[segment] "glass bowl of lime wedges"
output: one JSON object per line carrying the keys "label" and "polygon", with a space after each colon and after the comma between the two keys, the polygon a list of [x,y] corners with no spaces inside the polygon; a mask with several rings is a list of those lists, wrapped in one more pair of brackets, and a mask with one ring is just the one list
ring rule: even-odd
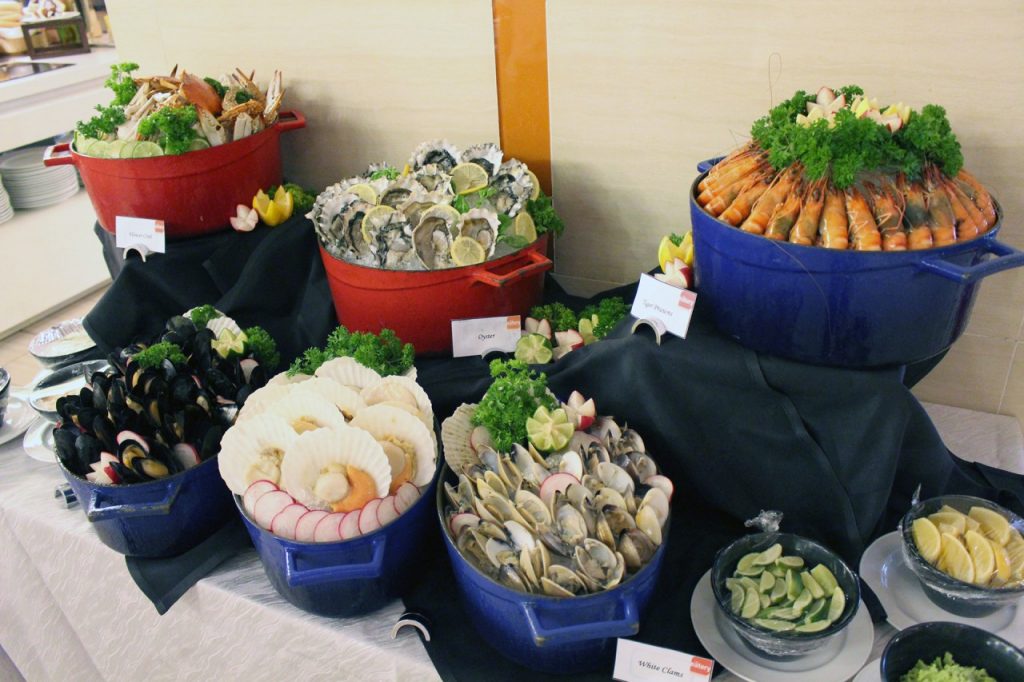
{"label": "glass bowl of lime wedges", "polygon": [[786,658],[804,655],[822,646],[851,623],[859,607],[860,591],[858,578],[838,555],[815,541],[791,533],[765,532],[745,536],[718,551],[711,572],[712,587],[721,614],[746,644],[762,655]]}
{"label": "glass bowl of lime wedges", "polygon": [[948,495],[922,501],[913,506],[901,520],[899,526],[903,558],[911,570],[918,578],[926,595],[938,606],[954,614],[966,617],[982,617],[1014,603],[1024,595],[1024,520],[1011,511],[983,498],[957,495]]}

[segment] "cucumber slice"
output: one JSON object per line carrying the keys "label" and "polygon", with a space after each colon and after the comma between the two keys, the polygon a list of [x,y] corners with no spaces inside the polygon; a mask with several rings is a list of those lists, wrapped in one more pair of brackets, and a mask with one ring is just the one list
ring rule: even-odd
{"label": "cucumber slice", "polygon": [[118,139],[109,142],[105,151],[106,153],[106,158],[119,158],[121,149],[126,145],[127,141]]}
{"label": "cucumber slice", "polygon": [[156,143],[148,141],[138,141],[132,153],[132,158],[146,158],[164,155],[163,149]]}
{"label": "cucumber slice", "polygon": [[108,142],[100,140],[96,140],[89,148],[87,155],[98,158],[106,158],[107,154],[107,150],[109,146]]}
{"label": "cucumber slice", "polygon": [[204,149],[208,149],[211,146],[208,141],[202,138],[196,138],[190,143],[189,151],[196,151]]}
{"label": "cucumber slice", "polygon": [[93,146],[99,140],[82,136],[80,139],[76,140],[74,147],[76,152],[81,155],[87,156],[91,156],[92,154],[91,150]]}
{"label": "cucumber slice", "polygon": [[129,158],[133,158],[134,151],[138,144],[138,141],[131,140],[124,143],[120,150],[119,158],[125,159]]}

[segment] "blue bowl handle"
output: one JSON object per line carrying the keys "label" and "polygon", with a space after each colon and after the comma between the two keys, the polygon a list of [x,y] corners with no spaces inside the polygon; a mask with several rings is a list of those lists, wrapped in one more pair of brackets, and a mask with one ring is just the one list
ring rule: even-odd
{"label": "blue bowl handle", "polygon": [[298,568],[296,559],[301,553],[302,549],[284,545],[286,579],[290,587],[297,587],[311,585],[331,581],[355,579],[372,579],[380,577],[386,543],[386,538],[382,534],[372,541],[372,557],[368,562],[329,566],[317,568],[303,569]]}
{"label": "blue bowl handle", "polygon": [[114,518],[166,515],[170,513],[171,508],[184,480],[184,476],[177,476],[164,482],[161,493],[158,487],[159,499],[146,501],[126,501],[121,497],[137,497],[138,493],[134,486],[103,488],[92,488],[86,503],[86,515],[90,522],[102,521]]}
{"label": "blue bowl handle", "polygon": [[715,165],[725,157],[719,156],[720,157],[715,157],[702,161],[698,162],[697,167],[698,173],[703,173],[708,171]]}
{"label": "blue bowl handle", "polygon": [[1001,271],[1024,265],[1024,252],[993,239],[985,242],[980,252],[995,254],[995,258],[970,266],[962,266],[943,260],[939,257],[925,258],[920,261],[919,267],[925,270],[962,284],[969,284]]}
{"label": "blue bowl handle", "polygon": [[[623,614],[620,619],[578,624],[548,629],[541,625],[537,611],[544,605],[536,602],[522,602],[522,607],[535,644],[540,647],[552,644],[563,644],[587,640],[631,636],[639,632],[639,619],[636,604],[632,595],[623,595],[619,601]],[[562,604],[560,603],[554,608],[558,609]]]}

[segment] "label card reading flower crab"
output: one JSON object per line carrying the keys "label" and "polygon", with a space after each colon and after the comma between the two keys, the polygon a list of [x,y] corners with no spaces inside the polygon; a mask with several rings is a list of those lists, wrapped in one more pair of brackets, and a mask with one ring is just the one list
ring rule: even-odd
{"label": "label card reading flower crab", "polygon": [[508,316],[451,320],[453,349],[453,357],[480,355],[493,351],[513,352],[522,334],[520,315]]}
{"label": "label card reading flower crab", "polygon": [[116,247],[126,249],[136,249],[144,258],[147,253],[166,253],[164,221],[151,219],[117,216],[115,221]]}
{"label": "label card reading flower crab", "polygon": [[659,320],[668,332],[685,339],[697,297],[695,292],[662,282],[647,274],[641,274],[637,291],[630,314],[636,319]]}
{"label": "label card reading flower crab", "polygon": [[626,639],[618,639],[613,678],[622,682],[706,682],[710,680],[714,665],[714,660],[691,655],[683,652],[653,646]]}

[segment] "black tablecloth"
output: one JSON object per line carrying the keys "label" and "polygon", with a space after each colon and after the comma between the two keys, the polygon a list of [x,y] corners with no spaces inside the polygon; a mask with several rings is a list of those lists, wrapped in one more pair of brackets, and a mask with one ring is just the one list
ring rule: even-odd
{"label": "black tablecloth", "polygon": [[[689,602],[694,586],[711,565],[715,551],[745,531],[741,522],[768,508],[784,512],[783,529],[816,538],[841,553],[855,568],[864,549],[875,537],[894,529],[918,484],[924,497],[953,492],[981,495],[1024,514],[1024,478],[960,460],[949,453],[904,379],[922,376],[921,368],[860,371],[811,366],[753,353],[717,332],[699,301],[687,340],[667,336],[659,347],[649,334],[630,335],[627,319],[607,338],[546,367],[552,389],[564,399],[574,389],[594,398],[600,413],[612,415],[636,429],[666,474],[675,482],[671,529],[660,583],[637,639],[698,654],[703,652],[690,623]],[[262,324],[277,338],[289,359],[308,345],[321,343],[335,323],[310,224],[298,219],[273,230],[260,230],[248,235],[226,234],[193,241],[146,263],[130,261],[85,323],[98,342],[111,347],[159,330],[168,316],[207,301],[246,324]],[[458,598],[447,558],[438,540],[418,568],[424,577],[405,603],[430,615],[435,627],[427,651],[445,679],[542,679],[496,656],[467,621]],[[490,384],[486,360],[479,358],[419,358],[419,380],[431,398],[441,420],[463,402],[476,402]],[[548,280],[547,298],[568,298]],[[631,298],[635,285],[616,291]],[[593,679],[608,679],[607,669]]]}

